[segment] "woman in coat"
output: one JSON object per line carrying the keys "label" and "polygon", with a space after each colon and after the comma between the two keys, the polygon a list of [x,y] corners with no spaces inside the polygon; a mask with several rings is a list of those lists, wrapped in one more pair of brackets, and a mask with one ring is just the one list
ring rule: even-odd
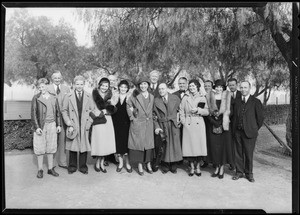
{"label": "woman in coat", "polygon": [[117,110],[118,111],[114,114],[112,116],[114,128],[116,144],[116,152],[119,162],[119,164],[116,171],[119,172],[122,170],[123,166],[123,159],[125,160],[127,172],[131,173],[132,171],[131,164],[130,166],[128,155],[128,141],[130,121],[129,117],[127,113],[127,102],[129,95],[128,93],[129,89],[129,84],[126,80],[122,80],[118,85],[118,93],[114,94],[112,100],[112,104],[116,106]]}
{"label": "woman in coat", "polygon": [[69,154],[69,160],[68,173],[70,174],[74,173],[77,169],[77,155],[79,151],[79,171],[84,174],[88,174],[88,168],[86,164],[87,158],[87,152],[91,150],[90,144],[88,138],[89,130],[92,123],[92,120],[89,114],[94,109],[94,105],[92,100],[90,94],[83,90],[85,82],[84,76],[76,76],[74,79],[75,90],[70,93],[66,95],[63,101],[63,105],[62,114],[64,121],[68,128],[67,129],[66,149],[70,151]]}
{"label": "woman in coat", "polygon": [[207,103],[205,96],[201,95],[199,91],[201,86],[198,80],[194,79],[189,81],[188,90],[187,94],[183,98],[180,105],[180,121],[183,126],[182,154],[190,163],[190,169],[189,176],[193,176],[195,172],[195,166],[194,161],[196,164],[196,175],[201,176],[200,164],[200,160],[201,156],[207,156],[207,149],[206,130],[204,121],[203,116],[207,116],[209,113]]}
{"label": "woman in coat", "polygon": [[93,89],[92,94],[93,99],[95,106],[94,111],[90,114],[93,119],[93,124],[91,138],[91,156],[97,159],[95,163],[94,168],[97,173],[101,171],[105,173],[107,172],[104,166],[105,156],[116,153],[115,134],[111,114],[114,114],[116,111],[116,107],[111,104],[112,93],[110,89],[110,81],[106,78],[102,78],[99,82],[97,88]]}
{"label": "woman in coat", "polygon": [[131,122],[130,123],[129,136],[128,140],[129,156],[131,162],[138,162],[138,172],[141,176],[144,174],[143,169],[143,163],[147,163],[147,172],[151,174],[153,173],[151,165],[151,161],[153,160],[154,141],[153,124],[153,110],[154,96],[148,92],[149,85],[150,85],[149,81],[145,78],[141,78],[137,85],[137,89],[134,90],[132,94],[128,100],[127,107],[127,112]]}
{"label": "woman in coat", "polygon": [[230,125],[229,126],[230,121],[229,119],[231,111],[231,96],[230,92],[226,90],[225,84],[222,80],[218,79],[213,87],[215,90],[215,92],[211,91],[207,96],[209,104],[209,108],[210,114],[208,118],[210,125],[208,128],[210,133],[211,153],[211,158],[213,163],[216,167],[215,171],[212,175],[213,178],[218,176],[221,180],[224,176],[224,164],[229,164],[233,165],[232,139]]}

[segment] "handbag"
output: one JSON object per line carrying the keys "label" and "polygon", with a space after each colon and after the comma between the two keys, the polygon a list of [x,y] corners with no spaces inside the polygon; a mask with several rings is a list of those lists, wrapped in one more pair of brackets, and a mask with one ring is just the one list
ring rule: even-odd
{"label": "handbag", "polygon": [[224,130],[223,131],[223,126],[221,125],[217,127],[213,125],[213,131],[211,131],[215,134],[222,134]]}
{"label": "handbag", "polygon": [[105,124],[107,121],[106,117],[103,115],[104,116],[100,117],[99,116],[94,118],[93,121],[92,125]]}
{"label": "handbag", "polygon": [[199,102],[197,106],[198,107],[203,109],[205,107],[205,103],[203,102]]}

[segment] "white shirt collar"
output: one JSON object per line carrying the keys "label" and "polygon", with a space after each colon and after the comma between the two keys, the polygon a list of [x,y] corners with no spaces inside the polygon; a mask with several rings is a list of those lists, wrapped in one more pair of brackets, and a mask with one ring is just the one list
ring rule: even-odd
{"label": "white shirt collar", "polygon": [[164,96],[166,100],[167,102],[168,100],[168,93]]}
{"label": "white shirt collar", "polygon": [[245,97],[245,104],[247,102],[250,96],[250,94],[246,95],[248,96],[244,96],[242,94],[242,99],[243,101],[243,97]]}

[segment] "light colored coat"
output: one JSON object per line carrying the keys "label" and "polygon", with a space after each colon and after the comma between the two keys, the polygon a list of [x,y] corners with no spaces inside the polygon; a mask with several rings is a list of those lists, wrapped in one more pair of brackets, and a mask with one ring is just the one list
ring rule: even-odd
{"label": "light colored coat", "polygon": [[[154,96],[149,93],[150,101],[146,108],[143,101],[142,94],[137,95],[136,97],[132,95],[129,98],[127,102],[127,112],[130,119],[131,120],[130,125],[128,143],[128,147],[129,149],[142,151],[152,149],[154,148],[154,143],[153,114],[153,110]],[[135,118],[132,112],[133,108],[137,108],[137,115]]]}
{"label": "light colored coat", "polygon": [[[201,95],[198,93],[193,97],[188,91],[183,98],[180,105],[180,121],[183,125],[182,153],[184,157],[205,156],[207,155],[207,151],[206,130],[204,120],[202,116],[206,116],[209,114],[206,97]],[[205,103],[204,108],[199,108],[196,114],[191,114],[191,109],[196,108],[199,102]]]}
{"label": "light colored coat", "polygon": [[168,97],[167,106],[165,105],[161,96],[154,99],[154,112],[157,117],[157,120],[154,120],[155,129],[160,128],[164,130],[166,134],[167,138],[167,142],[165,150],[165,154],[163,156],[163,162],[174,162],[182,160],[182,155],[180,135],[180,129],[178,125],[177,118],[177,112],[179,109],[180,102],[180,98],[176,95],[168,93]]}
{"label": "light colored coat", "polygon": [[[73,140],[67,138],[66,143],[66,149],[71,151],[84,152],[91,150],[90,144],[88,140],[89,129],[93,121],[89,114],[90,112],[94,110],[94,103],[92,99],[90,94],[84,91],[83,96],[83,102],[81,120],[81,128],[79,128],[79,118],[77,105],[74,91],[66,95],[63,101],[62,115],[65,123],[68,127],[73,126],[78,132],[78,134]],[[81,135],[79,135],[79,132],[81,132]]]}

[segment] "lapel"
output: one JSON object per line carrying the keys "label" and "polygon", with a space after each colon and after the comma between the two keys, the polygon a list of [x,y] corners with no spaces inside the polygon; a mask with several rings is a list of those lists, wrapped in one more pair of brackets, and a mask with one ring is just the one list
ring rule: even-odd
{"label": "lapel", "polygon": [[75,90],[71,93],[70,98],[70,100],[75,110],[76,115],[78,116],[78,109],[76,99]]}
{"label": "lapel", "polygon": [[145,113],[146,113],[146,106],[145,108],[144,104],[142,96],[144,96],[140,93],[140,94],[136,96],[138,97],[136,97],[138,102],[139,102],[141,106]]}
{"label": "lapel", "polygon": [[167,102],[168,111],[170,114],[173,113],[174,107],[175,109],[175,104],[176,98],[172,95],[169,93],[168,94],[168,104]]}
{"label": "lapel", "polygon": [[[147,107],[146,110],[146,114],[149,113],[151,112],[149,111],[153,108],[153,104],[154,96],[151,94],[149,94],[150,98],[150,102],[149,102]],[[151,105],[152,103],[152,107]]]}
{"label": "lapel", "polygon": [[83,107],[83,110],[88,102],[89,96],[84,90],[83,95],[83,104],[82,109]]}
{"label": "lapel", "polygon": [[41,96],[43,95],[39,95],[38,100],[40,102],[44,105],[46,106],[46,105],[43,101],[42,99],[41,101]]}
{"label": "lapel", "polygon": [[246,103],[245,110],[246,113],[247,111],[251,105],[253,98],[253,97],[254,96],[250,95]]}
{"label": "lapel", "polygon": [[[193,102],[192,95],[190,94],[192,93],[188,94],[187,100],[187,104],[188,102],[190,106],[192,109],[194,107]],[[195,96],[194,98],[196,98]],[[197,95],[198,95],[198,94],[197,93]]]}
{"label": "lapel", "polygon": [[[166,105],[165,105],[161,96],[157,97],[159,98],[156,98],[157,103],[156,101],[156,107],[162,111],[166,116],[167,114],[166,115],[167,111]],[[169,105],[169,102],[168,103]]]}

